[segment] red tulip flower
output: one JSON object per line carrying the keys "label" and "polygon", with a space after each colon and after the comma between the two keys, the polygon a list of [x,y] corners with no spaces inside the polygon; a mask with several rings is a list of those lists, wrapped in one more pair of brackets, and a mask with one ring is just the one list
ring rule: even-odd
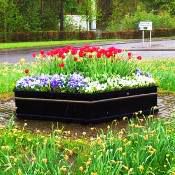
{"label": "red tulip flower", "polygon": [[79,53],[79,57],[84,57],[85,55],[85,53],[81,51]]}
{"label": "red tulip flower", "polygon": [[62,57],[60,58],[65,59],[65,55],[64,54],[60,56]]}
{"label": "red tulip flower", "polygon": [[44,50],[40,50],[40,54],[43,55],[44,55],[45,51],[44,53]]}
{"label": "red tulip flower", "polygon": [[73,48],[71,51],[72,56],[73,55],[76,55],[77,53],[77,49]]}
{"label": "red tulip flower", "polygon": [[65,64],[64,63],[60,63],[59,65],[58,63],[58,67],[63,68],[64,68]]}
{"label": "red tulip flower", "polygon": [[103,55],[99,52],[97,52],[97,58],[101,58],[102,56]]}
{"label": "red tulip flower", "polygon": [[139,60],[142,60],[142,56],[137,56],[138,61]]}
{"label": "red tulip flower", "polygon": [[122,53],[122,49],[118,49],[118,53]]}
{"label": "red tulip flower", "polygon": [[33,53],[32,56],[34,59],[36,57],[36,53]]}
{"label": "red tulip flower", "polygon": [[128,52],[128,58],[131,59],[132,55],[132,53],[130,52]]}

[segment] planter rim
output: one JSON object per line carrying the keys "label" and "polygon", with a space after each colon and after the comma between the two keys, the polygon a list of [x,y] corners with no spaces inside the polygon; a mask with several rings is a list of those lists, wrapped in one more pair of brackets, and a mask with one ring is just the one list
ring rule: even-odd
{"label": "planter rim", "polygon": [[53,94],[68,95],[84,95],[91,96],[95,95],[108,94],[118,92],[125,92],[131,90],[135,90],[149,88],[158,88],[158,85],[151,85],[153,86],[148,86],[138,87],[123,89],[117,90],[107,91],[101,92],[85,93],[81,93],[77,92],[77,93],[66,92],[62,92],[46,91],[35,91],[25,90],[27,91],[23,90],[19,90],[15,88],[14,87],[13,92],[33,93],[41,93],[45,94],[43,93]]}

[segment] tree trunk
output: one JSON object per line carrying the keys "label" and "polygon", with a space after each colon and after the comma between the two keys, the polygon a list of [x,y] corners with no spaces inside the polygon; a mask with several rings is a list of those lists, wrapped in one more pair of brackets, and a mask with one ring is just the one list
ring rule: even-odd
{"label": "tree trunk", "polygon": [[64,0],[60,0],[60,11],[59,9],[60,13],[59,15],[60,21],[60,39],[64,39],[64,33],[63,35],[64,29]]}
{"label": "tree trunk", "polygon": [[112,0],[97,0],[97,8],[99,16],[99,18],[97,20],[97,29],[103,31],[106,29],[107,25],[112,14]]}

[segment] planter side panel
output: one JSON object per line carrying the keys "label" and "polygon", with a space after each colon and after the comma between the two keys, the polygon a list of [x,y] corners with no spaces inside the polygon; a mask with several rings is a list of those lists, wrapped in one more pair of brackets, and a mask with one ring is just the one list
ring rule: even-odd
{"label": "planter side panel", "polygon": [[40,119],[55,119],[59,121],[72,121],[84,123],[91,122],[112,120],[113,119],[124,116],[132,116],[134,112],[137,112],[141,110],[144,114],[151,114],[153,106],[157,106],[157,95],[154,91],[154,93],[150,93],[146,94],[127,96],[123,97],[109,98],[105,100],[94,101],[87,101],[87,103],[79,102],[78,104],[76,100],[71,102],[65,101],[54,101],[53,99],[49,100],[35,100],[23,98],[16,99],[17,112],[16,110],[17,117],[23,118]]}

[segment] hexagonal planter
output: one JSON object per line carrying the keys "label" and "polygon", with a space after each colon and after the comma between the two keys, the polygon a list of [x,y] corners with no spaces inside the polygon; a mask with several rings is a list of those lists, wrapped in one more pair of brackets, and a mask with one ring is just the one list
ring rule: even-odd
{"label": "hexagonal planter", "polygon": [[78,94],[46,92],[41,92],[23,91],[15,90],[15,102],[17,107],[16,114],[17,118],[34,119],[42,119],[62,121],[71,122],[88,123],[95,122],[100,122],[112,120],[120,117],[127,116],[133,116],[133,112],[134,113],[141,110],[145,114],[150,114],[154,106],[157,106],[157,86],[148,87],[132,89],[110,92],[99,93],[89,94]]}

